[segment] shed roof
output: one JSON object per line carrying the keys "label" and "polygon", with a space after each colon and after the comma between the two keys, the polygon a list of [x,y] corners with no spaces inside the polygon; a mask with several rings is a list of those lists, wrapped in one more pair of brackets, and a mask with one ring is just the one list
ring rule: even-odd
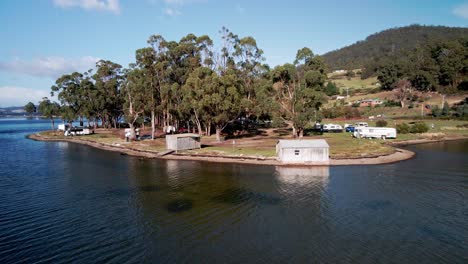
{"label": "shed roof", "polygon": [[280,140],[278,141],[278,145],[282,148],[329,148],[329,146],[325,139],[315,139],[313,140]]}
{"label": "shed roof", "polygon": [[170,135],[166,135],[166,137],[181,138],[199,138],[200,136],[199,134],[189,133],[186,133],[182,134],[178,134]]}

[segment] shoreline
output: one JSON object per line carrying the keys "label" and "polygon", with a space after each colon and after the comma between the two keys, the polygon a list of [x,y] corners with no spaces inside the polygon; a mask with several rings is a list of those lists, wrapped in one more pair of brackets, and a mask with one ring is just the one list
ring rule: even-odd
{"label": "shoreline", "polygon": [[[76,137],[55,139],[45,137],[36,133],[27,136],[28,139],[39,141],[54,142],[68,142],[85,145],[99,149],[109,151],[118,152],[123,155],[127,155],[144,158],[153,159],[176,160],[198,161],[222,163],[228,163],[277,166],[298,167],[325,166],[361,165],[372,165],[393,163],[410,159],[414,157],[415,153],[411,151],[395,147],[395,153],[372,157],[341,159],[330,159],[329,164],[315,164],[311,163],[299,164],[283,163],[279,161],[274,157],[252,156],[235,157],[231,156],[197,155],[176,153],[162,156],[160,152],[140,150],[119,145],[102,143],[86,140],[82,140]],[[424,140],[424,143],[417,139],[415,143],[408,141],[409,142],[398,142],[390,145],[399,146],[404,146],[414,144],[418,144],[442,141],[445,140]],[[450,140],[463,139],[463,138],[450,139]]]}

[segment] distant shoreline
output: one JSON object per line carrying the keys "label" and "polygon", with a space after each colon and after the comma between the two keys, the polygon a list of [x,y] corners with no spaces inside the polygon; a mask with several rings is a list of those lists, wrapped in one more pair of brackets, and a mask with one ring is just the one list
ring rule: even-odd
{"label": "distant shoreline", "polygon": [[[116,152],[126,155],[145,158],[171,160],[181,160],[200,161],[222,163],[230,163],[245,164],[260,165],[308,167],[313,166],[325,166],[322,164],[295,164],[283,163],[279,161],[274,157],[252,156],[245,156],[239,157],[216,155],[184,154],[172,154],[161,156],[161,152],[139,150],[117,144],[109,144],[85,140],[81,140],[79,137],[63,138],[48,138],[36,133],[28,135],[27,138],[38,141],[59,142],[70,142],[85,145],[104,150]],[[369,165],[393,163],[414,158],[415,153],[406,149],[395,148],[395,153],[373,157],[342,159],[330,159],[329,166],[356,165]],[[428,141],[424,143],[435,142],[437,141]]]}

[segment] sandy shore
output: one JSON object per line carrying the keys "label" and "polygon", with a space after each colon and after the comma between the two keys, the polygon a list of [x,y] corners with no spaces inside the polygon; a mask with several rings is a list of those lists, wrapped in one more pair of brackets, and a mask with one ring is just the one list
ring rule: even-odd
{"label": "sandy shore", "polygon": [[[153,158],[173,160],[187,160],[226,163],[233,163],[248,164],[263,165],[286,166],[314,166],[319,165],[323,166],[323,164],[286,164],[278,161],[273,157],[249,156],[238,157],[226,156],[179,154],[171,154],[163,156],[159,152],[139,150],[120,144],[108,144],[79,139],[78,137],[63,138],[57,139],[45,137],[39,134],[32,134],[27,137],[32,140],[45,141],[51,141],[70,142],[89,146],[104,150],[117,152],[128,155],[146,158]],[[340,165],[356,165],[379,164],[383,164],[396,162],[409,159],[413,157],[415,153],[407,150],[396,148],[395,152],[391,154],[374,157],[346,159],[330,159],[329,165],[335,166]]]}
{"label": "sandy shore", "polygon": [[399,142],[394,142],[389,145],[396,146],[404,146],[420,144],[429,143],[441,142],[445,141],[464,140],[468,139],[467,137],[459,136],[456,136],[452,137],[447,137],[439,139],[421,139],[407,140]]}

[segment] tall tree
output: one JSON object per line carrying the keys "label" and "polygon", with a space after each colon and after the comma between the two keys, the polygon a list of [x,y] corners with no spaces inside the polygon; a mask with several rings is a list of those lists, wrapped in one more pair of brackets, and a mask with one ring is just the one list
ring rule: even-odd
{"label": "tall tree", "polygon": [[52,130],[55,130],[54,125],[54,117],[60,114],[60,106],[59,104],[55,102],[51,102],[47,97],[44,97],[40,103],[38,108],[42,115],[51,120],[51,121]]}
{"label": "tall tree", "polygon": [[216,139],[221,142],[221,131],[227,126],[229,122],[237,118],[242,110],[241,105],[241,94],[240,92],[241,82],[233,69],[230,69],[220,76],[214,76],[211,78],[211,82],[205,89],[205,96],[203,99],[203,104],[206,108],[207,112],[211,117],[216,131]]}
{"label": "tall tree", "polygon": [[25,112],[29,115],[31,116],[32,114],[36,112],[36,107],[32,102],[28,102],[30,103],[27,103],[24,107]]}
{"label": "tall tree", "polygon": [[156,131],[155,126],[156,107],[159,103],[158,96],[158,85],[156,69],[155,65],[156,59],[156,55],[154,50],[150,47],[144,48],[136,50],[136,63],[141,70],[142,75],[145,79],[145,88],[146,88],[144,92],[148,99],[147,105],[146,106],[149,110],[151,117],[151,126],[152,130],[151,135],[151,139],[154,140]]}
{"label": "tall tree", "polygon": [[416,91],[409,80],[404,79],[396,82],[394,86],[396,99],[400,101],[401,107],[404,108],[405,106],[405,102],[411,99],[414,95]]}
{"label": "tall tree", "polygon": [[307,48],[298,50],[295,61],[295,65],[289,64],[275,67],[272,73],[273,85],[275,92],[275,97],[279,105],[279,116],[285,120],[292,122],[293,134],[294,137],[303,137],[303,132],[305,127],[311,120],[314,115],[319,109],[325,99],[323,92],[323,85],[326,78],[324,65],[320,58],[314,55],[311,50]]}
{"label": "tall tree", "polygon": [[125,116],[131,130],[131,139],[135,139],[135,124],[140,117],[144,114],[145,110],[145,104],[147,103],[146,90],[147,82],[147,78],[145,75],[145,70],[135,67],[135,65],[131,65],[129,70],[125,71],[126,78],[124,80],[121,91],[124,99],[124,103],[123,107]]}
{"label": "tall tree", "polygon": [[120,90],[121,89],[121,85],[124,79],[122,66],[111,61],[105,60],[101,60],[96,63],[96,72],[92,77],[95,83],[95,88],[90,85],[90,91],[94,97],[88,99],[92,109],[105,121],[106,126],[116,128],[118,121],[122,114],[122,98]]}
{"label": "tall tree", "polygon": [[183,92],[183,103],[181,104],[186,112],[188,112],[194,116],[193,119],[198,129],[198,133],[202,133],[202,123],[206,127],[209,122],[213,120],[207,118],[207,113],[210,107],[210,100],[205,100],[206,90],[211,91],[215,88],[208,88],[213,85],[217,85],[217,76],[215,72],[210,69],[206,67],[200,67],[191,73],[186,83],[182,88]]}
{"label": "tall tree", "polygon": [[58,98],[62,106],[62,117],[66,119],[66,121],[70,123],[80,115],[83,109],[84,103],[81,88],[81,82],[83,78],[83,74],[75,72],[71,74],[66,74],[57,79],[55,83],[51,88],[52,90],[51,94],[53,97],[55,93],[58,93]]}

